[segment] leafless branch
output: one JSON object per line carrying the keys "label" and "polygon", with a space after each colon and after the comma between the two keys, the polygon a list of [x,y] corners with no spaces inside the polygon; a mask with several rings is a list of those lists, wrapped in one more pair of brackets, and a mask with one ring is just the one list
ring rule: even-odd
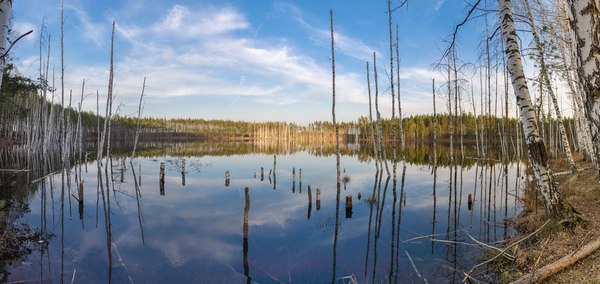
{"label": "leafless branch", "polygon": [[1,55],[0,54],[0,59],[4,59],[8,54],[12,48],[19,40],[28,35],[32,33],[34,31],[32,30],[31,30],[27,32],[18,37],[15,41],[13,41],[7,50]]}

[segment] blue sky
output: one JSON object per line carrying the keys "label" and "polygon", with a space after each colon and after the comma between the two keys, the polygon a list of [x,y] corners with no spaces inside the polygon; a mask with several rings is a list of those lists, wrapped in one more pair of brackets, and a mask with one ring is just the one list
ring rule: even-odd
{"label": "blue sky", "polygon": [[[290,121],[303,124],[317,120],[331,120],[331,75],[329,25],[329,9],[333,8],[336,37],[337,120],[350,121],[368,113],[365,62],[372,61],[372,52],[377,52],[383,115],[389,117],[391,102],[389,84],[385,78],[389,55],[386,1],[286,1],[272,0],[250,1],[184,1],[132,0],[125,1],[89,0],[65,0],[65,76],[66,94],[72,89],[78,101],[82,79],[86,80],[86,94],[95,94],[85,99],[84,109],[96,110],[95,93],[98,89],[103,103],[107,88],[111,22],[115,19],[117,27],[115,36],[116,94],[115,105],[120,105],[119,114],[135,115],[144,75],[147,81],[144,116],[179,117],[257,121]],[[453,0],[412,0],[407,9],[396,10],[393,17],[400,27],[401,78],[404,114],[431,113],[431,78],[443,81],[443,76],[431,69],[431,64],[438,60],[455,23],[461,21],[467,9],[466,2]],[[60,32],[60,1],[55,0],[14,1],[13,22],[16,31],[34,30],[34,34],[19,42],[13,54],[19,65],[20,72],[36,79],[39,62],[39,30],[44,18],[51,37],[52,55],[50,69],[55,68],[57,86],[60,78],[59,36]],[[464,57],[473,60],[476,56],[477,40],[483,30],[481,22],[464,27],[460,37],[460,47]]]}

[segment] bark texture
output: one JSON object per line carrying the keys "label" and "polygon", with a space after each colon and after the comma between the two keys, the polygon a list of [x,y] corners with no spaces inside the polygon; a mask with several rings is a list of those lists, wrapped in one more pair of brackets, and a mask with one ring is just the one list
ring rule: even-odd
{"label": "bark texture", "polygon": [[563,218],[566,214],[565,204],[554,181],[547,164],[547,155],[544,143],[539,134],[535,113],[531,99],[522,64],[521,54],[515,29],[511,2],[508,0],[498,0],[499,5],[502,35],[505,45],[505,51],[507,58],[507,67],[509,71],[520,115],[521,122],[524,132],[524,136],[536,184],[541,195],[547,212],[556,218]]}
{"label": "bark texture", "polygon": [[600,0],[569,0],[571,13],[570,18],[571,22],[571,26],[574,32],[577,55],[577,69],[581,85],[584,93],[583,97],[594,147],[594,152],[597,170],[600,171],[600,90]]}
{"label": "bark texture", "polygon": [[[9,30],[9,23],[12,7],[12,0],[0,0],[0,54],[4,54],[8,49],[8,43],[7,39]],[[2,78],[1,74],[4,74],[6,56],[3,56],[0,60],[0,87],[2,84]]]}

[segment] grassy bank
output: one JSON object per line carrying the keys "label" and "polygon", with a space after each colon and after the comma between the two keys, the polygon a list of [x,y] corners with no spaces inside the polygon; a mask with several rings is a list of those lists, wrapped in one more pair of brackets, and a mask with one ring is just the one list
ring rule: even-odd
{"label": "grassy bank", "polygon": [[[504,282],[511,282],[528,273],[534,274],[547,264],[553,263],[562,258],[576,253],[586,244],[600,237],[600,184],[597,179],[596,171],[591,163],[583,161],[579,158],[578,165],[583,168],[577,175],[565,174],[556,176],[560,191],[566,201],[576,208],[586,221],[571,227],[561,225],[559,221],[551,221],[532,237],[518,244],[513,251],[515,262],[501,261],[496,263]],[[600,283],[600,249],[588,256],[547,279],[543,283]],[[520,234],[513,238],[513,242],[539,229],[549,219],[544,210],[541,197],[536,197],[532,189],[528,189],[523,197],[524,210],[522,214],[514,220],[514,226]],[[555,172],[568,171],[568,167],[562,158],[553,162],[552,168]]]}

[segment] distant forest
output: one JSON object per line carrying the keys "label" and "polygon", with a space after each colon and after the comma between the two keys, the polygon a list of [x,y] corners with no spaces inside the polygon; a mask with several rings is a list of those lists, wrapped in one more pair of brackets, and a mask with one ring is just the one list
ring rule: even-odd
{"label": "distant forest", "polygon": [[[216,140],[220,141],[243,140],[261,140],[311,142],[333,142],[335,138],[335,128],[331,121],[318,121],[303,125],[287,122],[252,122],[225,120],[212,120],[185,118],[170,119],[151,117],[140,118],[140,139],[181,140]],[[39,102],[45,100],[37,92],[40,87],[36,82],[18,75],[9,64],[5,71],[2,88],[0,92],[0,138],[19,140],[25,140],[32,135],[24,126],[30,121],[36,119],[34,109],[39,107]],[[473,141],[477,135],[495,139],[500,136],[517,137],[517,129],[522,133],[520,122],[514,118],[502,118],[480,115],[476,117],[471,113],[462,113],[452,117],[455,122],[453,130],[456,139],[461,136],[467,141]],[[67,121],[75,122],[80,118],[82,126],[84,139],[89,142],[97,141],[98,133],[104,124],[104,118],[91,111],[77,111],[71,101],[66,101],[64,115]],[[402,122],[404,137],[408,140],[429,140],[433,138],[434,128],[434,114],[422,114],[403,118]],[[355,121],[338,123],[341,139],[343,143],[362,142],[371,142],[371,124],[368,117],[362,116]],[[132,116],[124,116],[117,114],[112,117],[114,139],[126,140],[134,136],[137,126],[137,118]],[[437,137],[441,140],[448,139],[450,134],[450,116],[446,113],[436,114],[437,124]],[[557,135],[556,127],[557,121],[550,117],[541,116],[538,120],[544,123],[543,131],[553,137]],[[390,118],[382,118],[383,138],[390,138],[393,124]],[[61,113],[61,104],[57,100],[44,105],[48,108],[46,112]],[[573,142],[573,118],[566,118],[565,124],[569,138]]]}

